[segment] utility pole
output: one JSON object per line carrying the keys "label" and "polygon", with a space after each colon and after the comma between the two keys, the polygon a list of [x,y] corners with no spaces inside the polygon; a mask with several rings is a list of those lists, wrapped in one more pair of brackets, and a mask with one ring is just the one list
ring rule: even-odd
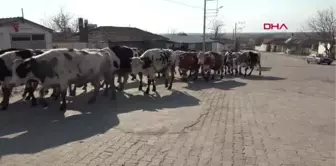
{"label": "utility pole", "polygon": [[237,23],[235,23],[234,30],[234,35],[233,33],[234,39],[234,50],[236,53],[237,49],[236,46],[237,48],[237,43],[236,39],[237,39],[236,35],[237,27]]}
{"label": "utility pole", "polygon": [[204,14],[203,18],[204,16],[203,21],[203,52],[205,52],[205,44],[206,46],[205,42],[205,38],[206,24],[206,1],[208,0],[204,0],[204,13],[202,14]]}
{"label": "utility pole", "polygon": [[[206,16],[207,12],[207,1],[215,1],[213,0],[204,0],[204,6],[203,21],[203,52],[205,52],[206,48],[206,42],[205,44],[206,34],[206,20],[207,14]],[[215,15],[217,18],[218,10],[222,8],[223,6],[218,7],[218,0],[217,1],[217,8],[215,9],[208,9],[210,10],[214,10],[216,11]]]}

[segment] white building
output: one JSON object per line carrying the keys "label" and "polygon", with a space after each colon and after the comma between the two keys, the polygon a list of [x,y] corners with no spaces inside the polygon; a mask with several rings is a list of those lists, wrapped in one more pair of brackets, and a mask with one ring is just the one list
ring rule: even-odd
{"label": "white building", "polygon": [[13,48],[26,48],[39,49],[52,48],[52,30],[41,25],[28,20],[21,17],[14,17],[12,18],[0,18],[0,49]]}

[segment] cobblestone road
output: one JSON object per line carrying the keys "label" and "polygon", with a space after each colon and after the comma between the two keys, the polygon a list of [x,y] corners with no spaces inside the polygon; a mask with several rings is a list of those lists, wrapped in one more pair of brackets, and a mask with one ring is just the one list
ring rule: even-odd
{"label": "cobblestone road", "polygon": [[[84,101],[74,103],[69,105],[75,110],[82,106],[80,111],[74,111],[65,117],[57,111],[58,104],[53,105],[48,111],[37,108],[31,109],[24,102],[12,104],[7,112],[0,112],[0,166],[11,165],[28,166],[39,165],[43,166],[52,165],[89,165],[144,166],[172,165],[181,166],[187,165],[194,166],[220,165],[225,166],[264,166],[268,165],[327,166],[335,166],[335,66],[309,65],[302,60],[273,54],[263,54],[262,60],[263,70],[262,77],[255,75],[248,78],[228,78],[212,83],[206,83],[202,80],[188,84],[179,82],[175,83],[173,92],[167,91],[161,85],[157,88],[160,96],[152,97],[137,96],[119,97],[117,103],[104,99],[91,106],[86,105]],[[134,94],[139,92],[131,89],[128,94]],[[86,95],[76,97],[88,99]],[[159,121],[165,121],[158,127]],[[182,123],[185,119],[189,123]],[[150,111],[138,111],[144,109]]]}

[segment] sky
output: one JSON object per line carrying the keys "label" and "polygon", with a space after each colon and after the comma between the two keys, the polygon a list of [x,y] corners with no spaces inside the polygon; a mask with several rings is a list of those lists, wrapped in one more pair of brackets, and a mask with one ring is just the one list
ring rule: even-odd
{"label": "sky", "polygon": [[[81,17],[88,19],[89,23],[98,24],[98,26],[127,26],[136,27],[154,33],[167,33],[173,31],[177,32],[196,33],[203,33],[203,10],[204,0],[87,0],[58,0],[54,1],[48,0],[16,0],[2,2],[0,13],[0,18],[21,16],[21,7],[24,11],[24,17],[29,20],[39,23],[57,13],[62,8],[66,11],[73,14],[74,18]],[[324,9],[332,7],[336,10],[336,0],[218,0],[218,7],[217,0],[207,1],[208,16],[206,20],[206,32],[211,32],[211,29],[213,20],[219,20],[225,24],[220,32],[231,33],[236,22],[246,22],[242,24],[238,24],[239,32],[269,32],[263,29],[263,23],[285,23],[289,30],[277,30],[284,32],[293,32],[301,30],[307,19],[315,15],[318,10]],[[214,13],[214,9],[223,6],[218,12],[217,16],[209,13]],[[271,31],[276,33],[276,30]]]}

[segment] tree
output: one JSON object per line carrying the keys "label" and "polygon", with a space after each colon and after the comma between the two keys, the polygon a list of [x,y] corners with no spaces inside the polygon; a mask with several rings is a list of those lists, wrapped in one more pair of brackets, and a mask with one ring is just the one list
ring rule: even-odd
{"label": "tree", "polygon": [[66,35],[69,33],[79,32],[78,31],[78,23],[77,19],[74,19],[74,14],[72,14],[68,12],[65,11],[64,8],[60,8],[60,11],[57,13],[53,15],[42,20],[42,24],[47,27],[54,30],[55,31],[63,34]]}
{"label": "tree", "polygon": [[168,29],[168,34],[171,35],[175,35],[177,32],[177,30],[175,29]]}
{"label": "tree", "polygon": [[211,22],[210,28],[209,28],[211,31],[211,38],[215,39],[219,39],[221,36],[220,37],[221,29],[224,25],[222,21],[215,19]]}
{"label": "tree", "polygon": [[326,48],[326,53],[330,55],[335,53],[335,49],[334,47],[335,43],[336,31],[336,19],[335,10],[332,8],[328,8],[330,9],[319,10],[315,16],[309,19],[308,18],[307,25],[306,25],[308,29],[309,30],[317,33],[317,35],[324,39],[326,39],[330,44],[330,48]]}

